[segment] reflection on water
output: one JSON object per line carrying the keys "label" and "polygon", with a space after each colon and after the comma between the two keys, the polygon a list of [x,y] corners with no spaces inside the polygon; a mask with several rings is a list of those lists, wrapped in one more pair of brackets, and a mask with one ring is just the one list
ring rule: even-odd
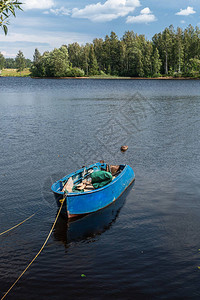
{"label": "reflection on water", "polygon": [[113,203],[107,207],[94,213],[84,216],[78,219],[72,220],[67,220],[64,216],[60,215],[56,224],[54,231],[54,237],[56,241],[61,241],[67,248],[71,242],[77,242],[81,241],[88,242],[92,239],[110,229],[110,228],[115,222],[125,202],[127,196],[129,192],[133,187],[135,183],[133,182],[129,188]]}

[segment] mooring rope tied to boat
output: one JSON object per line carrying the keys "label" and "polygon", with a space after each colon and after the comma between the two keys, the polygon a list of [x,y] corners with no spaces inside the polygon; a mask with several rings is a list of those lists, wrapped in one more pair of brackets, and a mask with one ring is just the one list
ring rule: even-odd
{"label": "mooring rope tied to boat", "polygon": [[0,236],[5,234],[10,231],[18,227],[30,219],[34,216],[35,216],[36,213],[34,213],[34,214],[30,216],[16,225],[5,231],[1,233],[0,232]]}
{"label": "mooring rope tied to boat", "polygon": [[57,214],[56,218],[48,235],[45,241],[39,251],[32,260],[27,266],[24,270],[12,285],[4,295],[1,299],[2,300],[4,299],[16,284],[28,269],[33,263],[40,254],[44,248],[48,241],[55,226],[59,216],[65,200],[66,198],[60,200],[61,205]]}

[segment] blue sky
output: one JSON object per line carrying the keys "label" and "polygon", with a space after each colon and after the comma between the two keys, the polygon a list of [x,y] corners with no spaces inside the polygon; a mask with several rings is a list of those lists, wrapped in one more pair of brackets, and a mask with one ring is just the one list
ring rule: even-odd
{"label": "blue sky", "polygon": [[90,42],[95,38],[103,38],[113,30],[120,39],[125,31],[132,30],[139,34],[144,34],[150,40],[154,34],[173,24],[175,28],[178,26],[184,28],[191,24],[194,26],[198,25],[200,28],[200,0],[66,0],[23,0],[23,12],[17,11],[17,18],[10,18],[9,32],[7,36],[4,36],[3,31],[0,31],[0,51],[6,57],[15,57],[19,50],[23,51],[24,55],[28,58],[32,59],[35,47],[42,53],[45,51],[60,47],[61,45],[76,42],[83,44]]}

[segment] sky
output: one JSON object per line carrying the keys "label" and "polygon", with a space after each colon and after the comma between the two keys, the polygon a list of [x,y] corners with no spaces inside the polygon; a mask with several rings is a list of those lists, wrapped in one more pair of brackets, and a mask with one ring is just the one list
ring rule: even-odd
{"label": "sky", "polygon": [[94,38],[104,38],[113,31],[121,38],[126,31],[131,30],[139,34],[144,34],[146,38],[151,39],[155,33],[161,32],[167,27],[173,24],[175,28],[180,27],[184,29],[190,24],[194,26],[200,26],[200,0],[66,0],[22,0],[22,4],[23,11],[16,11],[16,18],[12,17],[10,19],[9,31],[6,37],[1,29],[0,34],[0,52],[6,57],[15,58],[18,51],[21,50],[24,54],[26,58],[32,59],[35,47],[42,53],[47,50],[50,51],[61,46],[76,42],[80,44],[84,44],[88,42],[92,42]]}

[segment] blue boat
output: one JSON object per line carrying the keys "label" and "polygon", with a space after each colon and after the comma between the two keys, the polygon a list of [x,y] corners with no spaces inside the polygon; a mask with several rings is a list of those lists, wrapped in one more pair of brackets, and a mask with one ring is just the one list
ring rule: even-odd
{"label": "blue boat", "polygon": [[103,187],[87,191],[80,192],[74,191],[70,192],[66,194],[62,189],[71,177],[73,182],[75,186],[82,182],[86,178],[93,172],[98,171],[106,171],[107,164],[103,163],[96,163],[86,167],[82,168],[79,170],[64,177],[53,184],[51,188],[54,193],[57,203],[58,207],[60,207],[62,199],[66,198],[61,213],[65,215],[69,218],[79,217],[87,214],[95,212],[109,205],[115,201],[127,188],[135,179],[135,175],[133,169],[128,165],[119,165],[118,171],[111,182]]}

